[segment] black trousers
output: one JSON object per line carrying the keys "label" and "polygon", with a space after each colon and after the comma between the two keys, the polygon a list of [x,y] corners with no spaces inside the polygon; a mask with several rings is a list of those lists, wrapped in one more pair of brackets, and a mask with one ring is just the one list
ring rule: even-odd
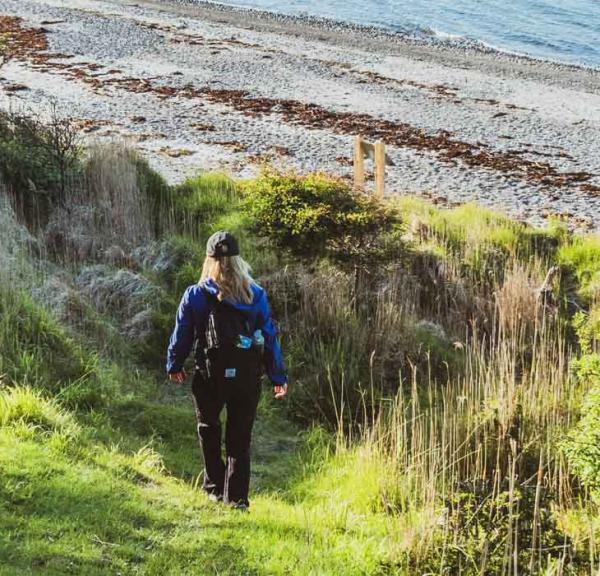
{"label": "black trousers", "polygon": [[[250,453],[251,435],[261,391],[260,373],[239,373],[233,378],[226,378],[216,373],[209,377],[206,371],[197,368],[192,383],[192,389],[197,419],[198,435],[205,466],[203,488],[207,493],[222,496],[225,503],[238,503],[249,504],[248,497],[250,478]],[[222,458],[222,429],[220,416],[225,406],[227,413],[225,436],[225,445],[226,461]]]}

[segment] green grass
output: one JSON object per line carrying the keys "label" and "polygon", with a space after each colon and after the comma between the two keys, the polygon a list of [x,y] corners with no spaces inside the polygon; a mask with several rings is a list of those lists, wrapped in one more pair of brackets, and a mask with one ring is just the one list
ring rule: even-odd
{"label": "green grass", "polygon": [[551,259],[559,245],[568,235],[566,229],[560,222],[551,221],[545,229],[534,228],[516,221],[503,214],[475,204],[465,204],[451,209],[441,209],[422,199],[409,196],[404,196],[391,201],[400,216],[418,237],[418,243],[428,245],[432,251],[444,256],[451,252],[458,254],[472,263],[474,267],[484,268],[490,264],[490,256],[501,256],[504,261],[507,256],[515,256],[525,261],[535,255]]}
{"label": "green grass", "polygon": [[588,302],[593,301],[600,293],[600,237],[596,235],[590,235],[586,236],[577,236],[564,243],[558,252],[558,262],[575,277],[577,284],[577,289],[579,296]]}
{"label": "green grass", "polygon": [[[255,493],[250,514],[244,515],[210,503],[194,485],[198,478],[182,479],[167,467],[162,451],[153,445],[136,447],[136,433],[147,438],[156,422],[166,444],[195,443],[189,435],[191,407],[155,406],[152,417],[138,406],[139,419],[131,421],[126,434],[119,428],[101,441],[102,429],[77,424],[75,417],[29,389],[15,389],[2,392],[0,439],[0,511],[3,521],[0,540],[0,574],[236,574],[375,574],[391,557],[386,542],[396,540],[387,517],[372,513],[366,478],[356,475],[354,459],[330,468],[335,474],[302,467],[293,450],[281,450],[298,445],[298,437],[277,411],[264,406],[255,437]],[[307,439],[305,449],[315,451]],[[181,423],[175,415],[186,415]],[[200,465],[194,454],[195,469]]]}
{"label": "green grass", "polygon": [[[548,329],[540,329],[531,296],[549,265],[558,264],[570,274],[584,304],[594,293],[597,238],[571,238],[559,225],[540,231],[474,205],[442,210],[410,197],[397,200],[390,213],[392,232],[402,234],[402,259],[375,269],[370,287],[378,298],[356,299],[355,277],[341,266],[317,261],[287,262],[271,236],[262,234],[242,200],[243,190],[226,176],[205,174],[170,188],[146,165],[138,164],[140,185],[154,206],[164,205],[171,221],[153,220],[165,268],[137,270],[165,296],[153,306],[155,330],[142,344],[112,335],[118,320],[80,300],[84,321],[66,326],[21,291],[0,284],[0,574],[205,574],[308,575],[481,574],[482,540],[494,541],[487,574],[506,564],[505,544],[513,513],[505,503],[513,495],[519,500],[519,566],[528,566],[527,538],[531,532],[538,455],[543,452],[547,471],[542,498],[544,531],[539,544],[550,551],[538,564],[550,575],[568,539],[577,555],[567,569],[583,575],[595,553],[590,543],[600,531],[600,514],[568,472],[557,443],[583,411],[584,417],[569,437],[575,445],[589,436],[596,443],[596,394],[582,407],[579,401],[586,389],[565,376],[571,346],[550,316]],[[175,391],[161,380],[164,348],[182,290],[199,279],[206,238],[217,229],[229,229],[241,238],[243,255],[253,263],[285,328],[284,343],[293,379],[287,404],[276,404],[265,389],[254,434],[252,509],[247,516],[210,503],[199,489],[201,467],[192,408],[187,390]],[[572,468],[592,490],[596,485],[595,451],[571,454]],[[519,489],[506,489],[512,450],[517,450]],[[482,482],[498,462],[502,483],[497,494]],[[597,313],[592,307],[589,349],[596,345]],[[595,375],[598,367],[581,359],[578,372]],[[571,491],[559,499],[557,485]],[[487,453],[475,460],[481,445]]]}
{"label": "green grass", "polygon": [[[390,558],[385,542],[390,528],[389,519],[366,508],[360,510],[345,498],[361,482],[350,459],[343,465],[341,456],[325,470],[329,437],[325,434],[300,435],[265,390],[255,431],[252,509],[248,516],[211,504],[199,489],[201,464],[191,403],[185,391],[175,392],[163,383],[154,383],[148,374],[99,361],[83,376],[63,378],[64,362],[86,355],[67,330],[20,292],[4,291],[2,301],[4,308],[3,351],[12,351],[2,359],[13,383],[0,389],[0,574],[245,574],[375,574]],[[91,407],[76,400],[104,381],[112,383],[111,395]],[[25,357],[29,359],[31,371],[22,373],[29,386],[16,385]],[[21,328],[7,310],[14,309],[28,329]],[[340,493],[340,480],[353,483]]]}
{"label": "green grass", "polygon": [[239,195],[237,191],[236,184],[232,179],[223,174],[215,173],[205,173],[189,179],[171,189],[171,194],[176,221],[176,225],[178,229],[197,239],[202,239],[212,233],[215,222],[221,217],[236,211],[239,204]]}
{"label": "green grass", "polygon": [[96,359],[92,354],[87,354],[52,316],[38,306],[23,292],[17,289],[10,288],[3,281],[0,285],[0,348],[2,352],[0,359],[0,374],[4,374],[8,379],[34,385],[48,385],[58,390],[61,386],[87,378],[90,373],[94,371]]}

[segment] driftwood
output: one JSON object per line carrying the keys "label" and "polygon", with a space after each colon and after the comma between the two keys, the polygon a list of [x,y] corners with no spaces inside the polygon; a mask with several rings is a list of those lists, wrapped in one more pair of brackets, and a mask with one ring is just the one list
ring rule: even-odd
{"label": "driftwood", "polygon": [[538,299],[545,297],[552,294],[552,287],[555,279],[560,270],[560,266],[554,266],[549,269],[542,285],[537,291]]}
{"label": "driftwood", "polygon": [[554,282],[560,271],[560,266],[552,266],[548,271],[542,285],[537,290],[536,299],[539,307],[554,312],[558,309],[558,303],[554,295],[553,290]]}

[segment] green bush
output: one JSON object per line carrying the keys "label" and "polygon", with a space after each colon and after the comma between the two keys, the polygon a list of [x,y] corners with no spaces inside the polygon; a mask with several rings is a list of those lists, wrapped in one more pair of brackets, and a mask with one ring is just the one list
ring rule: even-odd
{"label": "green bush", "polygon": [[587,315],[578,311],[573,320],[573,324],[583,355],[571,363],[571,369],[573,376],[584,390],[590,390],[583,404],[581,418],[577,424],[569,433],[563,446],[572,468],[583,484],[589,488],[600,502],[600,354],[594,353],[594,346],[598,339],[598,323],[597,314]]}
{"label": "green bush", "polygon": [[401,255],[401,246],[398,235],[395,231],[398,222],[394,213],[373,197],[352,191],[345,182],[323,175],[302,176],[265,171],[258,179],[246,183],[244,188],[246,195],[244,207],[253,220],[255,232],[267,237],[277,246],[289,252],[295,257],[307,259],[326,258],[346,269],[362,268],[369,269],[380,263]]}
{"label": "green bush", "polygon": [[[600,339],[600,310],[596,304],[590,309],[589,314],[579,310],[573,317],[572,324],[581,350],[584,355],[591,355],[595,350],[595,345]],[[578,362],[574,363],[577,367]]]}
{"label": "green bush", "polygon": [[564,446],[570,465],[585,486],[590,490],[600,504],[600,355],[589,355],[578,361],[576,369],[583,377],[591,379],[595,382],[594,386],[587,396],[582,411],[582,418],[569,434]]}
{"label": "green bush", "polygon": [[[565,549],[571,549],[572,544],[567,535],[562,532],[549,510],[553,504],[545,493],[542,497],[541,513],[536,518],[536,488],[524,486],[514,491],[511,504],[511,494],[507,489],[497,493],[480,484],[468,484],[460,487],[463,491],[457,491],[445,502],[449,531],[456,536],[448,541],[441,538],[437,541],[439,549],[446,548],[443,554],[431,554],[419,568],[421,574],[460,574],[464,576],[494,575],[508,572],[507,565],[512,564],[520,574],[551,574],[550,567],[560,561]],[[587,573],[585,559],[569,557],[565,562],[567,574]],[[517,520],[519,529],[519,548],[507,557],[506,551],[507,547],[506,539]],[[537,544],[531,539],[536,525],[541,540],[538,545],[543,552],[531,558]]]}
{"label": "green bush", "polygon": [[79,154],[76,132],[70,120],[60,117],[55,110],[49,122],[42,122],[36,117],[4,111],[0,113],[0,175],[9,192],[14,195],[19,213],[29,225],[36,226],[44,223],[54,205],[59,204],[65,199],[67,180],[78,172]]}

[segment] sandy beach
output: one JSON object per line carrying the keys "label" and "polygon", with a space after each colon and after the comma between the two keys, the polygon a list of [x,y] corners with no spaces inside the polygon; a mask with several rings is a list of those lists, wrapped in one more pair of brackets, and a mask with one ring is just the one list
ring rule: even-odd
{"label": "sandy beach", "polygon": [[322,170],[350,178],[352,167],[352,142],[355,134],[384,141],[394,165],[388,168],[387,194],[414,193],[448,203],[475,201],[538,225],[555,215],[582,229],[600,229],[600,72],[470,48],[408,39],[383,31],[313,19],[291,18],[188,2],[81,0],[0,0],[1,28],[11,36],[11,54],[0,73],[0,107],[45,112],[55,101],[61,112],[77,118],[89,140],[125,139],[169,179],[176,182],[201,170],[223,170],[239,177],[254,175],[264,162],[301,171]]}

